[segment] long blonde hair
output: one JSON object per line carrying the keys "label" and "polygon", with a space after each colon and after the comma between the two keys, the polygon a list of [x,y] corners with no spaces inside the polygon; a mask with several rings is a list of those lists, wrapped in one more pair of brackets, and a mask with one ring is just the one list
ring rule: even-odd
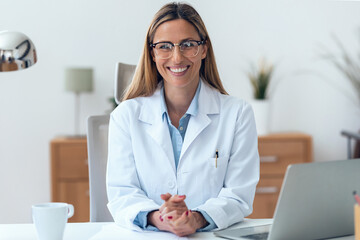
{"label": "long blonde hair", "polygon": [[155,91],[162,78],[157,70],[155,62],[152,60],[150,43],[152,43],[156,30],[162,23],[173,20],[180,19],[184,19],[193,25],[197,31],[202,41],[205,40],[208,48],[206,57],[202,61],[200,72],[200,77],[211,86],[223,94],[227,94],[220,79],[210,38],[203,22],[197,11],[191,6],[187,4],[173,2],[175,3],[169,3],[163,6],[155,15],[150,26],[149,26],[146,37],[142,54],[131,83],[122,99],[125,100],[141,96],[151,96]]}

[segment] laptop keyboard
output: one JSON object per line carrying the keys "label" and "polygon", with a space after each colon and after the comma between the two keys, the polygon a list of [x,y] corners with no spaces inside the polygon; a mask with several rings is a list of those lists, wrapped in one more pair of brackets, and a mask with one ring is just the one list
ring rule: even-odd
{"label": "laptop keyboard", "polygon": [[241,238],[245,238],[255,240],[265,240],[267,239],[269,234],[268,232],[264,232],[264,233],[253,234],[244,236],[241,236]]}

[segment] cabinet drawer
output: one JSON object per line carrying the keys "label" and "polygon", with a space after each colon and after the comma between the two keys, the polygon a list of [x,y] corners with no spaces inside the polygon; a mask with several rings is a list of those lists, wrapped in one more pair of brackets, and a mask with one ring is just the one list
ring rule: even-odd
{"label": "cabinet drawer", "polygon": [[60,179],[79,178],[88,178],[88,167],[87,150],[86,145],[82,144],[63,144],[58,146],[58,156],[59,158],[57,163],[58,169],[55,170],[58,172],[58,176]]}
{"label": "cabinet drawer", "polygon": [[260,173],[262,176],[267,175],[279,175],[283,176],[285,172],[287,167],[289,164],[305,162],[306,160],[306,145],[301,141],[279,141],[277,142],[259,142],[260,166]]}
{"label": "cabinet drawer", "polygon": [[59,182],[58,189],[58,197],[57,201],[69,203],[74,205],[74,209],[75,209],[73,217],[69,219],[69,222],[85,222],[89,221],[89,211],[90,207],[89,198],[89,185],[87,181],[79,181],[75,182],[69,181],[63,181]]}
{"label": "cabinet drawer", "polygon": [[261,178],[257,186],[256,193],[253,205],[253,213],[248,217],[253,218],[272,218],[276,206],[282,183],[283,178]]}

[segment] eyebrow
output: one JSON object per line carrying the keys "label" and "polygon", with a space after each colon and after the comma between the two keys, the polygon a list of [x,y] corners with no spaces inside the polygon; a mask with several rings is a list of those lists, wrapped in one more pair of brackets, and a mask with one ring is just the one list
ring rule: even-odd
{"label": "eyebrow", "polygon": [[[192,40],[196,41],[200,41],[202,40],[198,40],[191,38],[184,38],[186,39],[182,39],[179,43],[183,43],[181,42]],[[155,43],[153,44],[158,43],[172,43],[173,45],[173,42],[164,40],[164,41],[153,42]]]}

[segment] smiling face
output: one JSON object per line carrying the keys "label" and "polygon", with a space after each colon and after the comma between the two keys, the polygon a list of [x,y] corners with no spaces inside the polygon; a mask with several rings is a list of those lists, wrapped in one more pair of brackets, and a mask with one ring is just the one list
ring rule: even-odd
{"label": "smiling face", "polygon": [[[195,91],[197,87],[199,79],[199,73],[202,59],[206,58],[206,53],[207,49],[206,44],[199,46],[199,53],[194,57],[184,57],[180,51],[179,47],[175,46],[173,49],[173,55],[167,59],[162,59],[156,56],[153,49],[152,52],[152,57],[156,65],[158,71],[164,80],[164,86],[166,90],[172,91],[177,89],[181,89],[190,91]],[[185,40],[192,40],[201,41],[200,37],[193,25],[185,20],[180,19],[165,22],[160,25],[156,31],[154,36],[153,43],[164,42],[171,42],[175,44],[179,44]]]}

